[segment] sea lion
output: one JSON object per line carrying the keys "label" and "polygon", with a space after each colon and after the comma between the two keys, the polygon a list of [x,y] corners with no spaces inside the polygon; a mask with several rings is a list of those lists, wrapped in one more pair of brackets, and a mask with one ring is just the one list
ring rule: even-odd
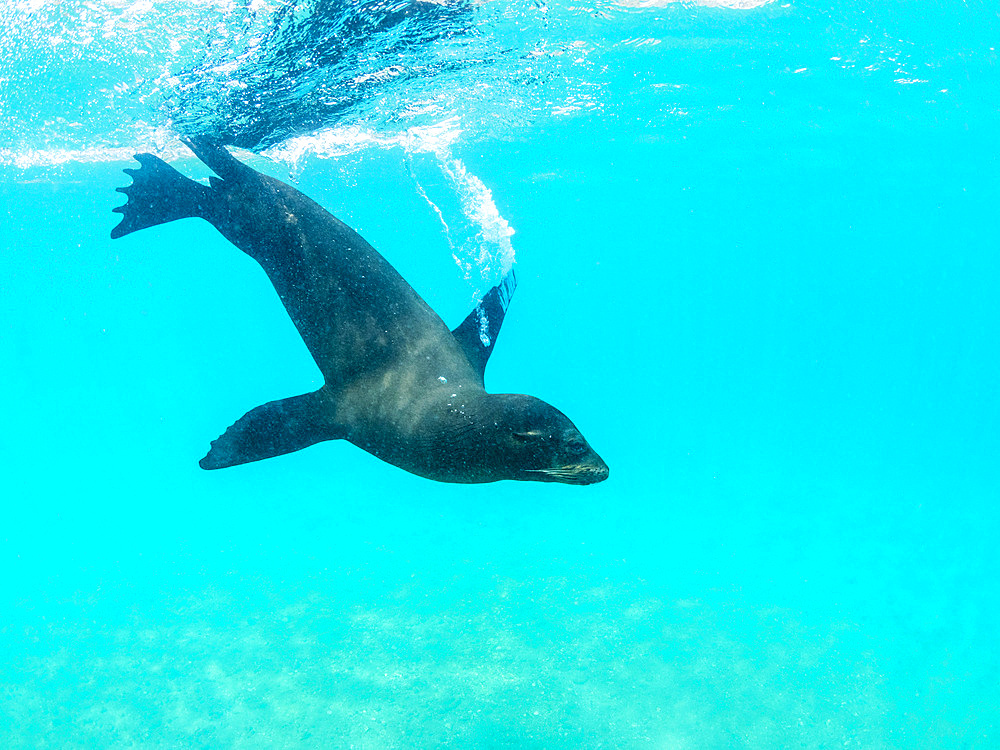
{"label": "sea lion", "polygon": [[117,190],[128,196],[126,205],[113,209],[124,216],[111,233],[112,238],[181,218],[200,217],[210,222],[232,243],[262,265],[324,377],[325,385],[314,392],[267,403],[248,412],[215,441],[199,466],[218,469],[292,452],[325,440],[345,439],[386,462],[423,477],[444,482],[479,483],[509,479],[589,484],[605,480],[610,470],[568,418],[544,401],[525,395],[486,393],[484,371],[515,282],[512,274],[490,291],[462,324],[452,332],[396,270],[362,237],[298,190],[242,164],[223,147],[205,138],[185,138],[184,143],[215,173],[208,186],[191,180],[152,154],[135,155],[141,167],[124,170],[134,182]]}

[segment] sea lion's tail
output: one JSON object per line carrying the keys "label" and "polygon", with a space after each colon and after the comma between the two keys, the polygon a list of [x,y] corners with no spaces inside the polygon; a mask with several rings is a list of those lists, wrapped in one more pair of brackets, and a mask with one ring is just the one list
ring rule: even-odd
{"label": "sea lion's tail", "polygon": [[112,230],[111,237],[115,239],[139,230],[183,218],[205,216],[213,200],[210,188],[185,177],[168,164],[152,154],[145,153],[134,156],[141,168],[123,170],[134,179],[131,185],[115,189],[128,197],[128,203],[112,210],[123,215],[122,221]]}

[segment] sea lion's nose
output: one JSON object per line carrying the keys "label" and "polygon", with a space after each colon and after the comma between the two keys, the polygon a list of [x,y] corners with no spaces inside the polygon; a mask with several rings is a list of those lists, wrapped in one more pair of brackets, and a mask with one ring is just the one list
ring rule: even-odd
{"label": "sea lion's nose", "polygon": [[609,467],[600,457],[595,454],[595,464],[588,472],[588,484],[602,482],[608,478],[610,471]]}

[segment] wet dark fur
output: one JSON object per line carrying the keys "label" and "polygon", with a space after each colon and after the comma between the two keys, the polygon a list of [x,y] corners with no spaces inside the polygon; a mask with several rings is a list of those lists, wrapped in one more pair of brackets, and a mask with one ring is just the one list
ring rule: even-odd
{"label": "wet dark fur", "polygon": [[207,186],[191,181],[151,154],[137,155],[141,169],[129,170],[134,184],[119,190],[128,196],[121,223],[111,232],[114,237],[183,217],[203,217],[263,267],[326,380],[320,391],[266,404],[248,413],[221,436],[201,463],[204,468],[221,468],[285,453],[325,440],[342,438],[388,462],[418,475],[439,481],[473,483],[512,479],[588,484],[606,479],[609,470],[568,418],[551,406],[529,395],[487,394],[482,375],[490,351],[477,351],[471,338],[452,331],[382,256],[359,235],[301,192],[237,161],[225,149],[201,138],[184,141],[218,176]]}

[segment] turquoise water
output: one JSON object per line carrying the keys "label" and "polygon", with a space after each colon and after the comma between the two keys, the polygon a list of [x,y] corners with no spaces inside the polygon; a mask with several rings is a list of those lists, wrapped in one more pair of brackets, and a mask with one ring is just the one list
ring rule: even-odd
{"label": "turquoise water", "polygon": [[[315,5],[290,27],[281,3],[21,3],[5,5],[0,43],[0,342],[2,506],[0,533],[0,747],[631,748],[1000,748],[1000,536],[998,440],[1000,125],[996,6],[980,2],[626,6],[498,3],[383,24],[355,37],[342,33],[376,11]],[[222,131],[265,155],[240,157],[294,184],[362,233],[453,326],[512,259],[520,280],[486,376],[489,390],[533,393],[568,413],[612,469],[609,481],[589,487],[523,483],[455,487],[415,478],[341,442],[215,473],[197,467],[211,440],[253,405],[317,388],[320,375],[262,271],[202,221],[179,222],[110,241],[131,152],[160,152],[188,175],[208,174],[175,140],[178,128]],[[334,34],[351,44],[331,60],[312,53]]]}

